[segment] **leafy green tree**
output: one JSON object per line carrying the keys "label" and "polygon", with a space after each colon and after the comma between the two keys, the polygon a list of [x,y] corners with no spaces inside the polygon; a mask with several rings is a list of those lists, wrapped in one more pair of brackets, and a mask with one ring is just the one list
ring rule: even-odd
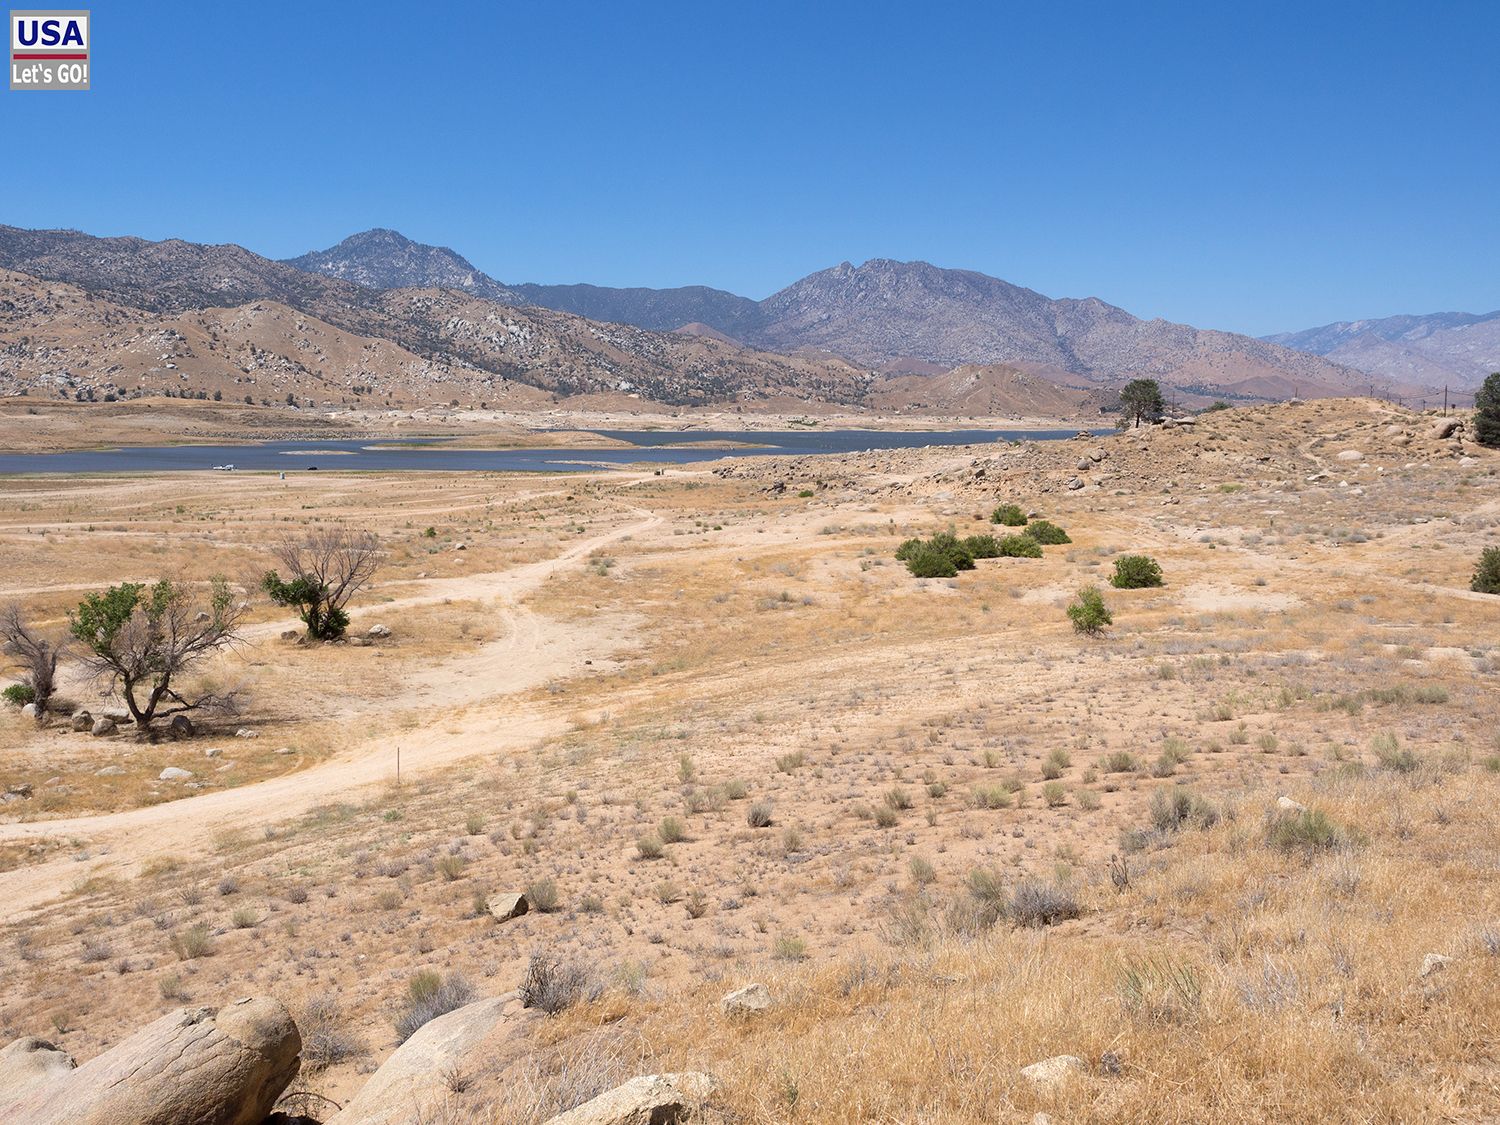
{"label": "leafy green tree", "polygon": [[1137,427],[1143,422],[1156,422],[1161,420],[1165,413],[1165,403],[1158,383],[1151,379],[1135,379],[1126,384],[1120,393],[1121,428],[1125,428],[1132,424]]}
{"label": "leafy green tree", "polygon": [[295,608],[307,628],[307,637],[316,640],[333,640],[343,636],[350,622],[345,607],[352,597],[371,580],[379,565],[381,553],[378,539],[371,532],[355,533],[338,525],[316,528],[300,539],[286,538],[272,550],[289,573],[285,579],[275,570],[266,572],[261,586],[276,604]]}
{"label": "leafy green tree", "polygon": [[138,729],[147,730],[155,717],[228,703],[226,696],[207,695],[189,701],[174,687],[173,680],[216,651],[235,643],[243,612],[225,578],[212,578],[206,603],[187,586],[164,578],[152,585],[125,583],[86,597],[70,618],[70,634],[87,648],[85,660],[99,676],[119,690]]}
{"label": "leafy green tree", "polygon": [[1490,547],[1483,550],[1474,576],[1471,583],[1471,589],[1476,592],[1492,594],[1500,594],[1500,547]]}
{"label": "leafy green tree", "polygon": [[1095,586],[1086,586],[1079,590],[1077,601],[1069,605],[1066,610],[1076,632],[1089,636],[1100,636],[1106,627],[1112,624],[1112,615],[1104,602],[1100,590]]}
{"label": "leafy green tree", "polygon": [[1488,376],[1475,397],[1476,414],[1475,418],[1476,440],[1482,445],[1493,448],[1500,448],[1500,372],[1495,372]]}

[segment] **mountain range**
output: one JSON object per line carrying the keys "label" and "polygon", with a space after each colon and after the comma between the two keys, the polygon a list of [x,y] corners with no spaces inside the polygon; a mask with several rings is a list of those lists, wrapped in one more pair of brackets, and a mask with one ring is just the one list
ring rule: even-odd
{"label": "mountain range", "polygon": [[[1097,298],[1056,299],[981,273],[879,259],[821,270],[759,301],[703,286],[662,289],[508,283],[490,277],[452,249],[421,244],[384,228],[355,235],[328,249],[277,262],[235,245],[95,237],[75,231],[32,231],[0,228],[0,384],[62,377],[64,388],[109,372],[105,393],[135,393],[163,377],[258,399],[298,398],[345,403],[351,394],[398,403],[453,400],[490,403],[628,396],[668,404],[831,404],[953,413],[1091,412],[1128,378],[1151,376],[1187,402],[1365,393],[1372,379],[1341,360],[1340,349],[1362,336],[1333,325],[1319,337],[1262,339],[1135,317]],[[1385,394],[1426,394],[1438,384],[1416,373],[1373,380]],[[193,340],[182,355],[144,341]],[[1447,327],[1470,331],[1486,317]]]}
{"label": "mountain range", "polygon": [[1500,371],[1500,310],[1486,314],[1448,313],[1392,316],[1378,319],[1335,323],[1312,329],[1264,337],[1269,342],[1316,354],[1362,371],[1399,382],[1473,391],[1489,373]]}

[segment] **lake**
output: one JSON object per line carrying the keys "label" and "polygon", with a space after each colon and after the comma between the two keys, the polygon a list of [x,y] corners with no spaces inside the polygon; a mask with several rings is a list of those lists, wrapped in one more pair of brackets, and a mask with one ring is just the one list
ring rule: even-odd
{"label": "lake", "polygon": [[[992,443],[1001,440],[1056,440],[1074,437],[1078,429],[1038,431],[994,430],[899,431],[810,429],[787,431],[588,431],[632,443],[633,449],[555,449],[469,450],[446,448],[449,438],[402,439],[403,445],[388,444],[394,439],[285,441],[232,445],[189,445],[151,446],[41,454],[0,453],[0,474],[63,473],[150,473],[213,470],[216,466],[233,465],[236,471],[275,472],[334,471],[433,471],[542,472],[587,471],[639,463],[681,464],[727,457],[766,455],[814,455],[875,450]],[[689,443],[746,443],[744,448],[681,447]]]}

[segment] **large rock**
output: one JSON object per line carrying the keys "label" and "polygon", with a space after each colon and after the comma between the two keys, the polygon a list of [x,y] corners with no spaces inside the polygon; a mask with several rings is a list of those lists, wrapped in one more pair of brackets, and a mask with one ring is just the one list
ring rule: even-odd
{"label": "large rock", "polygon": [[638,1077],[588,1102],[549,1120],[545,1125],[677,1125],[691,1120],[717,1088],[718,1083],[712,1076],[699,1072],[685,1072]]}
{"label": "large rock", "polygon": [[328,1120],[327,1125],[413,1125],[444,1119],[442,1112],[451,1094],[448,1077],[457,1073],[472,1077],[477,1064],[468,1057],[503,1022],[524,1015],[518,992],[478,1001],[436,1018],[421,1027],[385,1061],[341,1111]]}
{"label": "large rock", "polygon": [[11,1102],[28,1092],[73,1071],[76,1065],[72,1057],[49,1042],[33,1037],[26,1037],[13,1042],[0,1051],[0,1104]]}
{"label": "large rock", "polygon": [[106,715],[95,720],[91,727],[91,734],[95,737],[105,737],[114,734],[117,728],[115,721]]}
{"label": "large rock", "polygon": [[1436,424],[1432,431],[1432,438],[1439,440],[1444,440],[1450,438],[1463,429],[1463,422],[1461,418],[1445,418]]}
{"label": "large rock", "polygon": [[164,781],[184,781],[190,779],[194,776],[192,772],[182,768],[173,766],[170,766],[163,769],[159,775],[159,780]]}
{"label": "large rock", "polygon": [[498,921],[504,922],[527,913],[530,906],[524,894],[516,893],[501,893],[490,896],[486,904],[488,912]]}
{"label": "large rock", "polygon": [[194,725],[189,717],[184,714],[175,714],[171,719],[168,728],[168,732],[173,739],[184,739],[193,737],[195,732]]}
{"label": "large rock", "polygon": [[16,1098],[0,1097],[0,1121],[44,1125],[259,1125],[299,1070],[300,1036],[286,1008],[271,998],[252,998],[221,1008],[180,1009],[160,1018],[120,1044],[73,1070],[67,1070]]}
{"label": "large rock", "polygon": [[1364,455],[1361,451],[1352,449],[1347,449],[1338,453],[1335,458],[1339,461],[1348,463],[1359,462],[1364,459]]}
{"label": "large rock", "polygon": [[21,714],[22,718],[35,721],[41,716],[36,704],[33,702],[24,705],[21,709]]}
{"label": "large rock", "polygon": [[70,721],[72,731],[80,733],[87,732],[92,728],[94,721],[90,712],[85,709],[80,709],[72,714]]}
{"label": "large rock", "polygon": [[750,1015],[768,1009],[772,1004],[772,998],[767,988],[762,984],[757,982],[731,992],[724,996],[720,1001],[721,1009],[727,1014],[738,1016]]}

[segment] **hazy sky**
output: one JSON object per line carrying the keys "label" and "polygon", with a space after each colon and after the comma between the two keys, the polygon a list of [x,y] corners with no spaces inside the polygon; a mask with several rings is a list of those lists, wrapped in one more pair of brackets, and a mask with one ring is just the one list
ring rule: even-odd
{"label": "hazy sky", "polygon": [[1258,334],[1387,313],[1500,309],[1500,2],[967,4],[575,2],[208,4],[199,0],[94,6],[91,93],[0,92],[0,223],[241,244],[272,257],[292,256],[375,225],[455,248],[500,280],[667,286],[702,282],[757,297],[838,261],[887,257],[981,270],[1054,296],[1097,296],[1138,314]]}

